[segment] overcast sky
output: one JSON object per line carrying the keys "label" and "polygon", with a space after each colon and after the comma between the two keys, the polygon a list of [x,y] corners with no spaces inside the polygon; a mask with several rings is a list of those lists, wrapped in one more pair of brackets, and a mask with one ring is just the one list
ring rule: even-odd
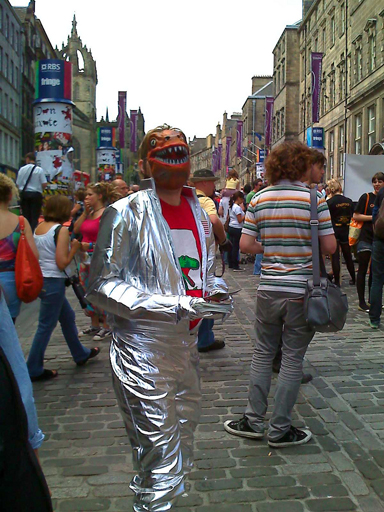
{"label": "overcast sky", "polygon": [[[141,107],[146,123],[146,130],[165,122],[183,129],[189,137],[203,137],[215,132],[216,123],[222,122],[223,113],[239,112],[251,89],[251,76],[272,74],[273,66],[272,51],[286,25],[296,23],[301,17],[301,0],[201,0],[173,2],[163,2],[156,0],[67,0],[63,3],[56,0],[36,0],[36,16],[40,18],[53,46],[65,43],[70,32],[73,14],[76,14],[78,32],[84,44],[91,49],[97,64],[98,81],[97,94],[97,118],[104,116],[107,105],[111,120],[117,116],[117,98],[119,90],[127,90],[127,110]],[[29,0],[11,0],[12,6],[26,6]]]}

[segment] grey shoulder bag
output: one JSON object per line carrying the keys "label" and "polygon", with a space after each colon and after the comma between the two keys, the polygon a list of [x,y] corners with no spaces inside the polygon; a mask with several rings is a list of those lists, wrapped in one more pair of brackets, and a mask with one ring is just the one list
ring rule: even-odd
{"label": "grey shoulder bag", "polygon": [[308,325],[318,332],[336,332],[342,330],[345,324],[348,310],[348,303],[346,294],[341,289],[326,278],[320,277],[320,260],[318,230],[319,224],[317,210],[317,189],[315,188],[310,190],[311,200],[311,231],[312,253],[313,276],[307,282],[307,286],[304,299],[304,313]]}

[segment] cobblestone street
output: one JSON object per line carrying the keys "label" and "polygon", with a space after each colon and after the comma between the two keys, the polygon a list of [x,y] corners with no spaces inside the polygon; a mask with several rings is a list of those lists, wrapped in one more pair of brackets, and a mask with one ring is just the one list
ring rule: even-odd
{"label": "cobblestone street", "polygon": [[[235,274],[229,271],[225,275],[231,289],[243,288],[236,298],[235,314],[222,326],[215,326],[216,335],[225,338],[226,348],[215,353],[201,354],[201,378],[203,397],[203,411],[195,440],[195,468],[190,477],[191,490],[178,504],[181,511],[218,512],[258,512],[345,511],[384,512],[384,356],[383,327],[374,332],[368,325],[368,315],[357,311],[356,291],[343,280],[350,299],[349,321],[343,331],[334,335],[316,335],[307,353],[304,370],[316,376],[312,382],[302,387],[294,411],[294,426],[309,426],[314,437],[307,445],[281,450],[269,449],[266,439],[261,441],[247,440],[231,436],[224,431],[223,422],[235,415],[242,415],[246,404],[249,369],[252,354],[254,306],[258,278],[252,275],[253,265],[248,263],[246,272]],[[132,498],[129,483],[133,473],[130,448],[112,389],[108,355],[110,342],[101,342],[102,354],[83,367],[75,367],[58,327],[46,352],[46,368],[59,370],[59,377],[50,382],[33,384],[41,428],[46,435],[40,454],[57,512],[87,511],[132,511]],[[38,302],[24,308],[17,322],[17,326],[24,352],[28,353],[37,322]],[[71,291],[67,294],[76,310],[79,329],[89,324]],[[86,345],[93,346],[97,344],[87,340]]]}

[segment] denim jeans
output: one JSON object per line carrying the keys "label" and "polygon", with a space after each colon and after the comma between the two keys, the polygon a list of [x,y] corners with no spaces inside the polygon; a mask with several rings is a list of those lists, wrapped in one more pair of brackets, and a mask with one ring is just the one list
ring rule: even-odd
{"label": "denim jeans", "polygon": [[65,279],[57,278],[44,278],[44,283],[42,291],[40,295],[41,301],[38,329],[37,329],[28,358],[27,365],[31,377],[36,377],[42,374],[44,370],[44,355],[52,334],[59,320],[63,334],[75,362],[79,362],[87,358],[90,354],[90,350],[82,345],[78,338],[78,333],[75,321],[75,314],[68,301],[65,296]]}
{"label": "denim jeans", "polygon": [[253,429],[257,432],[264,432],[265,426],[264,421],[268,404],[268,396],[271,384],[272,370],[272,364],[282,339],[282,361],[275,394],[274,406],[269,424],[268,436],[270,440],[278,440],[290,429],[292,410],[296,402],[301,383],[303,359],[309,344],[314,335],[314,331],[309,328],[305,320],[303,302],[303,296],[282,291],[278,292],[258,291],[257,295],[256,318],[256,342],[251,367],[248,404],[245,413]]}
{"label": "denim jeans", "polygon": [[4,298],[4,294],[0,292],[0,345],[3,350],[10,365],[18,385],[28,421],[28,438],[32,449],[38,449],[43,442],[44,436],[38,425],[38,421],[34,402],[32,385],[29,377],[27,368],[21,346],[18,338],[17,333]]}
{"label": "denim jeans", "polygon": [[382,309],[382,297],[384,282],[384,241],[380,240],[376,240],[373,242],[372,261],[372,284],[370,294],[370,309],[369,314],[371,322],[377,324],[379,323]]}
{"label": "denim jeans", "polygon": [[261,266],[263,255],[264,254],[256,254],[255,260],[254,267],[253,275],[260,275],[261,273]]}
{"label": "denim jeans", "polygon": [[213,344],[215,340],[213,329],[214,324],[214,320],[207,318],[202,320],[198,332],[198,348],[201,348],[209,346]]}

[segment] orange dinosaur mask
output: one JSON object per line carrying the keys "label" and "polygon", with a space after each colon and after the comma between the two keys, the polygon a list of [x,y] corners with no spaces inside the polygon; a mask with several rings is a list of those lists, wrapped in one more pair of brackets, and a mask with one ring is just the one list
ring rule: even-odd
{"label": "orange dinosaur mask", "polygon": [[151,174],[155,181],[157,186],[161,188],[173,190],[178,189],[185,185],[189,177],[190,171],[190,165],[189,148],[184,135],[181,131],[172,128],[161,131],[155,131],[148,133],[149,137],[145,140],[146,145],[143,149],[151,171]]}

